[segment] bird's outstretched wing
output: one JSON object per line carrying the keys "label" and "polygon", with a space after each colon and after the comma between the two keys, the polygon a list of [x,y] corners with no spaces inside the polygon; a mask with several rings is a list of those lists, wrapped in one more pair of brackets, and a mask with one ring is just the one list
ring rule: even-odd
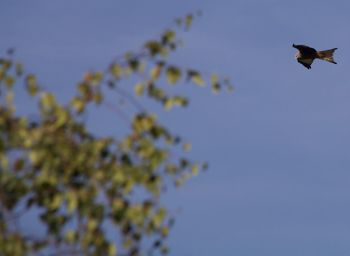
{"label": "bird's outstretched wing", "polygon": [[314,48],[304,45],[294,45],[293,43],[293,47],[299,50],[302,55],[313,55],[317,54],[316,48],[315,50]]}
{"label": "bird's outstretched wing", "polygon": [[314,59],[299,59],[298,62],[300,63],[308,69],[311,69],[311,64],[312,64]]}
{"label": "bird's outstretched wing", "polygon": [[309,55],[309,54],[313,55],[311,54],[316,54],[317,50],[316,52],[316,49],[313,48],[305,45],[299,45],[299,49],[303,55],[304,54]]}

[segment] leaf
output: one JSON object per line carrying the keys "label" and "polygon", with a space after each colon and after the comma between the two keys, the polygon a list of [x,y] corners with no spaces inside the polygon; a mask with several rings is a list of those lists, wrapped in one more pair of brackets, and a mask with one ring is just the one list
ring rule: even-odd
{"label": "leaf", "polygon": [[171,30],[168,30],[164,32],[162,36],[162,44],[166,45],[174,41],[176,35],[175,31]]}
{"label": "leaf", "polygon": [[67,209],[70,213],[74,212],[78,205],[78,200],[76,192],[72,190],[68,190],[70,191],[67,191],[65,196],[66,198]]}
{"label": "leaf", "polygon": [[158,228],[159,228],[165,219],[165,217],[167,213],[165,208],[159,208],[155,215],[153,217],[152,221],[154,225]]}
{"label": "leaf", "polygon": [[184,143],[182,146],[183,150],[186,152],[190,151],[192,146],[191,143]]}
{"label": "leaf", "polygon": [[193,19],[193,15],[191,14],[190,14],[186,16],[185,19],[185,28],[188,30],[192,23]]}
{"label": "leaf", "polygon": [[215,94],[216,93],[220,92],[221,86],[219,83],[216,83],[212,84],[212,90]]}
{"label": "leaf", "polygon": [[182,96],[175,96],[171,99],[173,99],[173,103],[176,105],[180,106],[185,107],[188,105],[188,99]]}
{"label": "leaf", "polygon": [[141,66],[140,63],[141,62],[137,59],[133,58],[129,60],[128,63],[129,66],[131,70],[135,72],[136,71],[138,71],[140,66]]}
{"label": "leaf", "polygon": [[192,81],[194,83],[200,86],[204,86],[205,84],[205,83],[201,76],[199,72],[194,70],[188,70],[187,73],[187,79]]}
{"label": "leaf", "polygon": [[16,68],[16,74],[17,76],[21,76],[23,73],[23,65],[20,63],[16,63],[15,70]]}
{"label": "leaf", "polygon": [[143,95],[145,89],[145,85],[141,83],[137,83],[139,84],[136,84],[134,88],[135,94],[139,96]]}
{"label": "leaf", "polygon": [[193,164],[195,165],[192,165],[191,170],[192,175],[196,176],[197,174],[198,176],[199,170],[199,166],[197,164]]}
{"label": "leaf", "polygon": [[160,65],[156,65],[155,67],[151,69],[150,74],[150,76],[153,81],[159,78],[160,74],[161,74],[162,66]]}
{"label": "leaf", "polygon": [[147,48],[150,52],[152,56],[154,56],[160,53],[161,53],[161,52],[163,48],[161,44],[157,41],[149,41],[145,44],[145,48]]}
{"label": "leaf", "polygon": [[169,234],[169,228],[167,227],[163,227],[161,228],[161,232],[160,232],[162,237],[167,237]]}
{"label": "leaf", "polygon": [[14,92],[12,91],[8,91],[6,95],[6,102],[8,106],[12,106],[14,98]]}
{"label": "leaf", "polygon": [[172,98],[168,98],[164,101],[163,105],[166,110],[169,110],[173,107],[174,103],[173,99]]}
{"label": "leaf", "polygon": [[93,218],[89,218],[87,222],[87,230],[90,231],[94,230],[98,225],[98,221],[97,220]]}
{"label": "leaf", "polygon": [[219,78],[216,74],[212,74],[211,79],[211,83],[214,84],[218,83],[219,82]]}
{"label": "leaf", "polygon": [[122,68],[117,64],[115,63],[111,65],[110,68],[110,72],[112,76],[116,79],[119,79],[121,77],[122,73]]}
{"label": "leaf", "polygon": [[92,85],[96,85],[95,86],[100,84],[102,82],[103,78],[103,73],[99,71],[100,72],[96,72],[92,75],[92,79],[91,81]]}
{"label": "leaf", "polygon": [[53,210],[54,210],[58,209],[61,205],[63,201],[63,196],[60,194],[56,194],[50,202],[50,204],[48,208],[48,209]]}
{"label": "leaf", "polygon": [[26,77],[26,84],[28,93],[32,96],[34,96],[38,93],[39,89],[37,82],[37,80],[35,76],[31,74]]}
{"label": "leaf", "polygon": [[78,113],[82,113],[84,111],[85,107],[85,102],[80,98],[76,97],[71,101],[71,105],[77,112]]}
{"label": "leaf", "polygon": [[153,84],[151,84],[147,87],[148,89],[148,94],[149,96],[154,98],[158,100],[163,100],[164,98],[165,93],[164,92],[161,88],[157,87]]}
{"label": "leaf", "polygon": [[101,91],[99,90],[95,92],[94,97],[94,102],[98,105],[102,103],[104,97]]}
{"label": "leaf", "polygon": [[[112,243],[108,245],[108,256],[113,256],[117,255],[117,249],[115,245],[116,244],[112,244]],[[119,253],[118,254],[119,256]]]}
{"label": "leaf", "polygon": [[181,72],[179,68],[173,66],[169,66],[171,67],[168,67],[166,72],[167,80],[170,84],[175,84],[181,77]]}
{"label": "leaf", "polygon": [[15,81],[14,77],[12,76],[9,76],[5,77],[5,84],[8,88],[12,88]]}
{"label": "leaf", "polygon": [[77,237],[77,234],[75,230],[68,230],[65,235],[65,237],[66,241],[70,244],[72,244],[76,241]]}
{"label": "leaf", "polygon": [[40,103],[42,107],[43,108],[49,110],[53,108],[56,104],[55,97],[52,93],[48,93],[46,92],[41,94]]}

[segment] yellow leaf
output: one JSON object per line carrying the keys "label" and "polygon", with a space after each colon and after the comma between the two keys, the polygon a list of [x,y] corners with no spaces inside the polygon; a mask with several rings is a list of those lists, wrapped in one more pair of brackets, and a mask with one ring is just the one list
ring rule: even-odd
{"label": "yellow leaf", "polygon": [[53,199],[52,199],[50,203],[49,208],[50,209],[54,210],[59,208],[63,201],[63,196],[60,194],[56,194]]}
{"label": "yellow leaf", "polygon": [[191,169],[192,175],[196,176],[197,174],[198,176],[199,170],[199,166],[196,164],[195,164],[191,166],[193,167]]}
{"label": "yellow leaf", "polygon": [[190,80],[194,83],[200,86],[204,86],[205,84],[205,83],[200,74],[200,73],[194,70],[188,70],[187,72],[187,76],[189,80]]}
{"label": "yellow leaf", "polygon": [[198,85],[203,86],[205,83],[201,76],[198,74],[193,76],[192,77],[192,81]]}
{"label": "yellow leaf", "polygon": [[183,146],[182,145],[184,151],[187,152],[191,149],[192,145],[189,143],[184,143]]}
{"label": "yellow leaf", "polygon": [[13,84],[14,84],[15,80],[13,76],[7,76],[5,79],[5,83],[8,88],[12,88]]}
{"label": "yellow leaf", "polygon": [[170,110],[173,106],[173,102],[174,103],[172,99],[170,98],[169,98],[165,100],[163,104],[163,105],[166,110]]}
{"label": "yellow leaf", "polygon": [[38,86],[36,77],[33,75],[31,74],[27,76],[26,80],[27,90],[31,96],[33,96],[37,94],[39,90],[39,87]]}
{"label": "yellow leaf", "polygon": [[122,68],[117,64],[115,63],[111,65],[110,68],[110,72],[114,77],[115,79],[119,79],[122,73]]}
{"label": "yellow leaf", "polygon": [[180,78],[181,77],[181,73],[180,69],[173,66],[169,66],[171,67],[168,67],[166,73],[167,77],[167,81],[171,84],[175,84]]}
{"label": "yellow leaf", "polygon": [[113,244],[109,244],[108,249],[108,254],[109,256],[113,256],[117,255],[117,249],[115,245]]}
{"label": "yellow leaf", "polygon": [[96,219],[90,218],[87,223],[87,229],[90,231],[94,230],[98,225],[98,221]]}
{"label": "yellow leaf", "polygon": [[85,108],[85,102],[81,99],[77,97],[75,97],[71,102],[71,106],[79,113],[83,112]]}
{"label": "yellow leaf", "polygon": [[161,73],[161,69],[162,69],[160,65],[156,65],[150,72],[150,75],[152,80],[156,80],[160,75]]}
{"label": "yellow leaf", "polygon": [[47,92],[43,93],[42,93],[41,97],[40,102],[43,108],[50,109],[54,107],[55,105],[56,104],[54,95],[50,93],[45,93]]}
{"label": "yellow leaf", "polygon": [[135,85],[134,90],[136,94],[136,95],[140,96],[143,95],[145,87],[145,85],[141,83],[139,83]]}
{"label": "yellow leaf", "polygon": [[66,196],[67,208],[68,212],[72,213],[77,207],[78,204],[78,200],[76,192],[73,191],[73,190],[69,190],[71,191],[66,192]]}
{"label": "yellow leaf", "polygon": [[74,243],[75,239],[76,241],[76,231],[72,230],[70,230],[66,232],[65,237],[69,244],[70,242],[71,244]]}
{"label": "yellow leaf", "polygon": [[102,103],[103,99],[103,95],[101,91],[99,89],[96,93],[95,91],[94,98],[94,100],[97,105],[98,103],[98,105]]}

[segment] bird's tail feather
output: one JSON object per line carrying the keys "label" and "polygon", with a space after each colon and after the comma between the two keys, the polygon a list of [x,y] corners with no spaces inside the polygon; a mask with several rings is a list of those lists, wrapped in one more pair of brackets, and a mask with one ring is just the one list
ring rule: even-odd
{"label": "bird's tail feather", "polygon": [[334,60],[333,58],[333,54],[337,48],[334,48],[329,50],[319,51],[317,52],[318,56],[318,58],[332,63],[337,64]]}

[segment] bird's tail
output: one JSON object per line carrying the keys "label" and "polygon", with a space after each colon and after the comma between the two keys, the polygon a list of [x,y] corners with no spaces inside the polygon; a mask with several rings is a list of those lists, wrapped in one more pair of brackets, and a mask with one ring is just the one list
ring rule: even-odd
{"label": "bird's tail", "polygon": [[317,52],[318,56],[318,58],[332,63],[337,64],[334,60],[333,58],[333,54],[337,48],[334,48],[329,50],[319,51]]}

